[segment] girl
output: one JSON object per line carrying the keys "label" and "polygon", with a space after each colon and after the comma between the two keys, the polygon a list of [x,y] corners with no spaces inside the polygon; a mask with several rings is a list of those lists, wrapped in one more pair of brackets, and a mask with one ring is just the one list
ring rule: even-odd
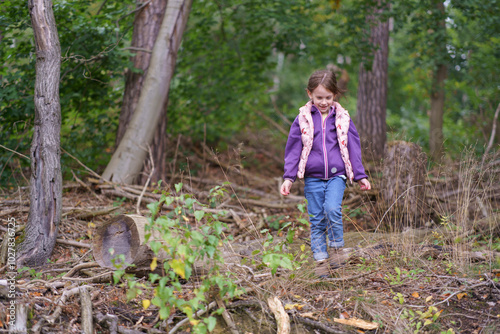
{"label": "girl", "polygon": [[291,127],[288,138],[285,151],[284,180],[280,190],[281,194],[285,196],[289,194],[292,185],[296,178],[304,178],[304,192],[307,200],[311,229],[311,247],[314,258],[318,264],[316,273],[320,276],[326,276],[324,268],[328,266],[326,260],[329,256],[327,247],[339,250],[344,246],[341,204],[346,184],[346,180],[358,182],[362,190],[370,190],[371,186],[362,164],[360,142],[359,136],[353,123],[347,111],[336,100],[340,93],[334,73],[328,70],[321,70],[313,73],[309,79],[307,90],[310,101],[302,107]]}

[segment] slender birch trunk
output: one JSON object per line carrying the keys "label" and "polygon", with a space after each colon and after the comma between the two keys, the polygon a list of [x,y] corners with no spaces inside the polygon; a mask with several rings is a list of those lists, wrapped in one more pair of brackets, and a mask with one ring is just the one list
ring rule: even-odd
{"label": "slender birch trunk", "polygon": [[136,109],[129,123],[125,133],[103,174],[103,179],[123,183],[132,183],[136,181],[148,154],[148,147],[152,141],[168,95],[170,81],[174,72],[177,53],[187,21],[192,2],[192,0],[169,0],[162,23],[153,50],[148,70]]}

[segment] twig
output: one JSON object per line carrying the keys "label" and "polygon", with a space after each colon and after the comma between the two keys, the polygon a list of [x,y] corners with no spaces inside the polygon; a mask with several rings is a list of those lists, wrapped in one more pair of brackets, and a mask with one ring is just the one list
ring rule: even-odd
{"label": "twig", "polygon": [[16,154],[28,160],[30,160],[30,158],[25,155],[22,154],[18,152],[8,148],[2,145],[0,145],[0,147],[5,149],[6,150]]}
{"label": "twig", "polygon": [[172,168],[172,173],[171,171],[172,176],[171,178],[172,182],[175,178],[176,170],[176,164],[178,152],[179,147],[181,138],[181,134],[179,134],[178,137],[175,151],[174,156]]}
{"label": "twig", "polygon": [[148,149],[150,157],[151,167],[152,165],[151,170],[143,188],[139,196],[137,203],[136,211],[139,216],[140,214],[140,205],[145,192],[148,186],[153,174],[155,170],[155,168],[153,156],[152,151],[150,146],[148,144]]}
{"label": "twig", "polygon": [[[215,302],[211,302],[205,309],[200,310],[193,315],[195,317],[199,317],[208,311],[213,308],[217,305],[217,302],[213,301]],[[189,322],[189,318],[186,318],[181,321],[174,327],[169,331],[169,334],[173,334],[178,330],[184,325]]]}
{"label": "twig", "polygon": [[410,187],[403,192],[391,205],[384,214],[380,220],[380,221],[375,230],[374,229],[374,234],[376,233],[380,225],[387,214],[390,210],[397,202],[401,197],[405,195],[405,193],[412,189],[412,188],[419,187],[424,186],[422,185],[415,185],[411,187]]}
{"label": "twig", "polygon": [[307,280],[298,278],[297,277],[295,278],[296,280],[305,281],[313,284],[315,283],[330,282],[347,281],[352,280],[366,276],[367,276],[373,273],[373,271],[370,272],[352,276],[335,278],[325,278],[319,279],[312,281],[308,279]]}
{"label": "twig", "polygon": [[288,136],[288,131],[286,130],[280,125],[271,118],[259,110],[256,109],[251,106],[250,103],[247,103],[248,108],[249,107],[257,114],[271,124],[280,132],[285,136]]}
{"label": "twig", "polygon": [[79,242],[72,240],[67,240],[58,238],[56,241],[57,243],[62,244],[79,247],[84,248],[91,248],[91,245],[89,244]]}
{"label": "twig", "polygon": [[92,277],[86,278],[66,277],[61,277],[61,279],[73,281],[83,282],[96,283],[100,283],[107,282],[111,281],[112,277],[112,271],[107,271],[103,273]]}
{"label": "twig", "polygon": [[101,176],[85,165],[78,159],[65,150],[61,147],[61,151],[73,159],[85,169],[95,177],[99,179],[101,179]]}
{"label": "twig", "polygon": [[[81,219],[79,220],[84,220],[88,218],[94,218],[98,216],[105,215],[117,210],[121,208],[118,206],[114,206],[112,207],[106,207],[102,208],[96,207],[87,207],[86,209],[76,208],[70,208],[70,211],[66,212],[65,212],[61,215],[64,217],[75,214],[74,218]],[[64,211],[68,208],[63,208]]]}
{"label": "twig", "polygon": [[[55,323],[55,321],[60,315],[62,311],[62,307],[66,302],[67,299],[72,296],[78,293],[79,293],[81,287],[74,287],[74,288],[67,290],[64,291],[62,295],[58,300],[56,303],[58,305],[56,309],[52,315],[50,316],[44,316],[44,318],[47,322],[51,324]],[[91,289],[94,287],[88,286],[83,286],[83,288],[87,288]]]}
{"label": "twig", "polygon": [[99,14],[105,5],[107,1],[108,0],[104,0],[101,4],[96,14],[96,15],[100,15]]}
{"label": "twig", "polygon": [[99,264],[96,262],[86,262],[88,263],[83,263],[78,265],[74,267],[67,273],[62,277],[70,277],[82,269],[97,267],[99,267]]}
{"label": "twig", "polygon": [[322,323],[318,321],[316,321],[299,316],[294,318],[294,320],[312,327],[319,329],[324,333],[343,334],[347,334],[351,332],[347,332],[335,329]]}
{"label": "twig", "polygon": [[239,332],[236,327],[233,320],[232,320],[230,315],[226,308],[224,303],[219,295],[218,294],[215,298],[217,304],[219,308],[223,309],[222,316],[232,334],[239,334]]}
{"label": "twig", "polygon": [[89,186],[77,177],[73,170],[71,170],[71,172],[77,183],[84,187],[86,189],[94,196],[100,201],[102,202],[104,199],[93,191]]}
{"label": "twig", "polygon": [[475,288],[481,286],[489,285],[491,283],[487,282],[482,282],[475,285],[468,287],[464,289],[460,289],[449,296],[445,299],[439,302],[433,304],[429,306],[425,305],[424,306],[418,305],[407,305],[408,307],[421,308],[433,307],[446,302],[456,295],[466,290],[474,289]]}
{"label": "twig", "polygon": [[493,145],[494,140],[496,132],[496,125],[497,121],[500,111],[500,103],[499,103],[495,112],[494,118],[493,121],[492,129],[489,141],[484,153],[483,156],[481,165],[483,165],[486,159],[487,155],[489,151]]}
{"label": "twig", "polygon": [[152,51],[153,50],[143,48],[133,47],[125,47],[120,49],[121,50],[130,50],[140,52],[150,53],[151,55]]}

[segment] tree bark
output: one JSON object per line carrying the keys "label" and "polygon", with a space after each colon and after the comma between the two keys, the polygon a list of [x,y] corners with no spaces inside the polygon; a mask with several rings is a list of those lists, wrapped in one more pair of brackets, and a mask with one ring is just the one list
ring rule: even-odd
{"label": "tree bark", "polygon": [[[377,160],[383,158],[384,151],[384,147],[386,140],[386,117],[388,62],[389,21],[383,22],[376,18],[384,9],[377,9],[374,15],[370,15],[366,18],[371,27],[370,37],[369,41],[373,45],[374,53],[371,70],[367,70],[365,61],[360,64],[356,121],[356,125],[360,136],[363,154],[364,158],[370,160]],[[381,6],[384,0],[378,0],[378,6]]]}
{"label": "tree bark", "polygon": [[[123,137],[137,105],[150,62],[151,56],[151,52],[143,51],[136,51],[136,53],[132,58],[133,66],[134,70],[127,71],[125,81],[125,88],[122,106],[120,114],[119,123],[116,139],[116,148],[118,146]],[[163,0],[155,0],[151,1],[141,0],[137,2],[138,7],[144,6],[135,16],[133,33],[131,46],[133,50],[152,50],[154,46],[164,15],[167,1]],[[167,103],[166,101],[154,134],[154,138],[151,147],[155,169],[151,181],[156,182],[160,179],[165,179],[166,157],[166,147],[167,143],[166,130],[167,120],[166,115]],[[150,171],[151,166],[144,165],[143,170],[139,178],[139,183],[144,184]],[[150,3],[145,5],[146,1]]]}
{"label": "tree bark", "polygon": [[[431,96],[430,125],[429,143],[431,156],[434,161],[437,162],[441,161],[443,150],[443,120],[445,96],[445,80],[447,76],[447,68],[443,61],[438,61],[436,64],[435,70],[433,77]],[[444,37],[446,32],[445,21],[445,9],[443,1],[434,1],[439,13],[441,13],[441,17],[437,25],[437,33]],[[442,52],[446,54],[446,42],[438,40],[439,45],[436,45],[437,48],[443,48]]]}
{"label": "tree bark", "polygon": [[150,61],[150,65],[146,75],[138,102],[124,135],[103,174],[104,179],[122,183],[132,183],[136,181],[147,157],[148,147],[152,143],[155,132],[149,127],[156,127],[161,117],[167,99],[170,82],[174,71],[177,53],[185,27],[191,6],[193,0],[169,0],[166,8],[164,17],[155,43]]}
{"label": "tree bark", "polygon": [[28,4],[34,33],[36,52],[36,76],[34,97],[35,111],[35,120],[31,151],[30,210],[23,241],[19,246],[17,262],[19,266],[37,266],[45,264],[50,256],[55,245],[58,225],[61,219],[62,197],[62,180],[60,160],[60,140],[61,114],[59,98],[59,86],[61,55],[59,40],[51,0],[29,0]]}

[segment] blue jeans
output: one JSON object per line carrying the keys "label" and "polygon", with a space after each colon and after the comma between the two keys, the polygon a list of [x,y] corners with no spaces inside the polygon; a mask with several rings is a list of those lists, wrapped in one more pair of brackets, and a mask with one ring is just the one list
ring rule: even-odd
{"label": "blue jeans", "polygon": [[[342,215],[342,207],[341,205],[346,184],[346,177],[338,176],[328,180],[324,180],[316,178],[305,178],[305,184],[304,191],[310,218],[311,232],[311,247],[314,259],[318,261],[329,258],[327,247],[339,248],[344,247]],[[327,235],[329,240],[327,245]]]}

